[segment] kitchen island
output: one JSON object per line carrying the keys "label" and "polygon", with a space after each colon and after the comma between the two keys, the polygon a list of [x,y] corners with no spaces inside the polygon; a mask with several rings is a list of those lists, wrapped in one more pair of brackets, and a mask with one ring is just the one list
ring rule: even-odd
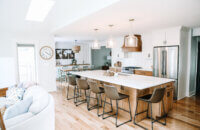
{"label": "kitchen island", "polygon": [[[161,78],[157,77],[149,76],[136,75],[132,74],[119,74],[116,76],[104,76],[104,71],[100,70],[96,70],[94,71],[73,72],[72,73],[73,75],[77,75],[85,78],[94,80],[98,82],[99,86],[103,86],[103,84],[113,85],[113,86],[117,87],[119,92],[122,93],[129,95],[131,104],[132,116],[134,117],[136,105],[137,97],[140,97],[145,95],[150,94],[153,92],[154,88],[161,87],[166,87],[164,98],[165,109],[167,113],[172,109],[173,101],[173,88],[174,80],[172,79]],[[163,109],[161,103],[155,103],[157,104],[153,104],[153,116],[154,118],[159,117],[163,115]],[[138,112],[146,111],[147,107],[147,103],[140,101],[138,103]],[[128,109],[128,101],[124,99],[119,105],[124,108]],[[139,121],[146,117],[146,113],[144,113],[137,116],[136,121]]]}

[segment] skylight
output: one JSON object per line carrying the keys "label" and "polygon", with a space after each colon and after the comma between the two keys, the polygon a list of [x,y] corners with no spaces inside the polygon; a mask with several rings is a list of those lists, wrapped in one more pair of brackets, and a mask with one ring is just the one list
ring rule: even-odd
{"label": "skylight", "polygon": [[31,1],[28,12],[26,16],[26,20],[33,21],[43,22],[46,17],[55,3],[55,1],[51,0],[31,0]]}

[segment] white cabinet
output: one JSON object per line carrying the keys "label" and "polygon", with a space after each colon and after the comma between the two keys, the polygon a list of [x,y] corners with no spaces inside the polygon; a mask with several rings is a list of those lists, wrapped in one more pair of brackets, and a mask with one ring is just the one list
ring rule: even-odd
{"label": "white cabinet", "polygon": [[163,44],[165,40],[165,31],[161,30],[156,30],[158,31],[153,31],[153,36],[152,34],[153,38],[153,45],[156,46],[161,46],[165,44]]}
{"label": "white cabinet", "polygon": [[180,35],[181,27],[173,27],[175,28],[170,28],[159,30],[153,31],[153,45],[156,46],[165,46],[176,45],[180,45]]}
{"label": "white cabinet", "polygon": [[90,63],[89,57],[90,59],[90,52],[89,54],[90,49],[88,44],[81,44],[81,46],[80,44],[81,48],[80,52],[75,54],[75,59],[77,60],[77,64]]}
{"label": "white cabinet", "polygon": [[179,27],[175,27],[177,28],[170,28],[165,30],[166,34],[166,39],[167,43],[165,44],[170,45],[179,45],[180,43],[180,34],[181,28]]}

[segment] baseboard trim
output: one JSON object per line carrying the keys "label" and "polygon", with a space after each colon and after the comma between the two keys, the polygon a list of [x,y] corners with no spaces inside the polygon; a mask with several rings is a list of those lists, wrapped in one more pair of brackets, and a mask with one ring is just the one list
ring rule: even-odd
{"label": "baseboard trim", "polygon": [[194,96],[196,93],[195,89],[194,91],[189,92],[189,97]]}

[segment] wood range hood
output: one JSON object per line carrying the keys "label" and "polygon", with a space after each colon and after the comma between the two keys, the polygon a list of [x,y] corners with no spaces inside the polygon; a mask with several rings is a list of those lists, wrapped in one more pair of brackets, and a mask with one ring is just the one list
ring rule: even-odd
{"label": "wood range hood", "polygon": [[134,33],[135,38],[136,36],[138,40],[138,46],[136,47],[126,47],[125,42],[125,38],[129,36],[127,34],[124,38],[124,43],[122,47],[122,51],[125,52],[142,52],[142,44],[141,35],[135,34]]}

